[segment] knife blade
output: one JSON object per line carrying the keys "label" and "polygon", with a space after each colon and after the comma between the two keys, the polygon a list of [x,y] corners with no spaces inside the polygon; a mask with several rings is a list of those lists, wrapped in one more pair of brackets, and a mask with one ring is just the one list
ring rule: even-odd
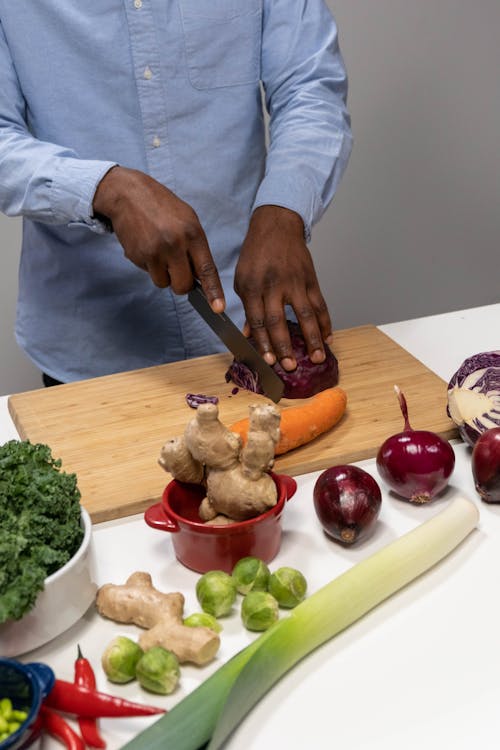
{"label": "knife blade", "polygon": [[200,283],[196,280],[193,288],[188,294],[188,300],[195,309],[238,361],[243,363],[258,375],[260,383],[265,395],[277,403],[282,397],[284,390],[284,383],[272,368],[265,361],[240,330],[225,313],[214,313],[204,293]]}

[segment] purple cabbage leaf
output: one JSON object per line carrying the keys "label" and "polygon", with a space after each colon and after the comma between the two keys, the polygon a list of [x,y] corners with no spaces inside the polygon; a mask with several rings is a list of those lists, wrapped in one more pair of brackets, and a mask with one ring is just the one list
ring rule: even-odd
{"label": "purple cabbage leaf", "polygon": [[199,405],[207,403],[219,404],[218,403],[219,400],[217,396],[211,396],[200,394],[187,393],[185,398],[188,406],[192,408],[197,409]]}
{"label": "purple cabbage leaf", "polygon": [[[272,367],[284,383],[283,398],[294,399],[308,398],[325,389],[336,386],[339,378],[338,363],[335,356],[327,346],[325,347],[326,355],[325,362],[318,364],[312,363],[308,355],[305,342],[299,324],[291,321],[287,321],[294,353],[297,363],[296,369],[290,372],[283,369],[278,362]],[[258,376],[258,375],[241,362],[234,360],[226,373],[226,382],[231,381],[242,388],[255,393],[264,394]],[[251,337],[249,341],[256,347],[256,343]]]}
{"label": "purple cabbage leaf", "polygon": [[463,440],[472,447],[481,434],[489,429],[500,426],[500,351],[491,351],[476,354],[466,359],[450,379],[447,391],[447,414],[455,423]]}

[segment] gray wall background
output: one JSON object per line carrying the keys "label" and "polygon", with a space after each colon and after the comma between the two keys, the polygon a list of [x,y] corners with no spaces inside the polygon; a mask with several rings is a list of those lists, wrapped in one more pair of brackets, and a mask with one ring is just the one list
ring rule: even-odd
{"label": "gray wall background", "polygon": [[[339,25],[341,46],[348,69],[350,82],[349,107],[352,115],[355,144],[349,167],[335,200],[314,232],[311,245],[323,289],[337,329],[368,323],[380,324],[500,301],[500,2],[491,0],[467,3],[462,0],[327,0]],[[39,374],[16,345],[13,334],[20,239],[20,220],[0,216],[0,394],[7,394],[40,387]]]}

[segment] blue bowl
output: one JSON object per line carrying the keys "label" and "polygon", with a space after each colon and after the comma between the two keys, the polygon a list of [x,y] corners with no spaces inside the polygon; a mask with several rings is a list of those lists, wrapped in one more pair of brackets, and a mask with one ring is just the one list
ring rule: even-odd
{"label": "blue bowl", "polygon": [[54,685],[55,675],[51,668],[44,664],[35,662],[24,664],[15,660],[0,658],[0,699],[9,697],[15,709],[28,711],[28,715],[26,719],[16,731],[0,743],[0,750],[19,750],[27,747],[36,740],[41,730],[40,725],[37,720],[41,704]]}

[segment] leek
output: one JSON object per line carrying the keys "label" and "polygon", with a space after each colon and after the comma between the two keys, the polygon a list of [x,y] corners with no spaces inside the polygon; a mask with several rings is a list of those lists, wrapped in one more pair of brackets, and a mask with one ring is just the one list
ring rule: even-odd
{"label": "leek", "polygon": [[463,497],[457,497],[441,512],[348,570],[302,602],[284,619],[279,621],[220,668],[169,712],[125,746],[125,750],[159,750],[165,748],[180,750],[197,750],[208,743],[208,750],[218,750],[246,714],[282,675],[309,653],[357,620],[381,602],[429,569],[452,551],[477,526],[479,515],[476,505]]}

